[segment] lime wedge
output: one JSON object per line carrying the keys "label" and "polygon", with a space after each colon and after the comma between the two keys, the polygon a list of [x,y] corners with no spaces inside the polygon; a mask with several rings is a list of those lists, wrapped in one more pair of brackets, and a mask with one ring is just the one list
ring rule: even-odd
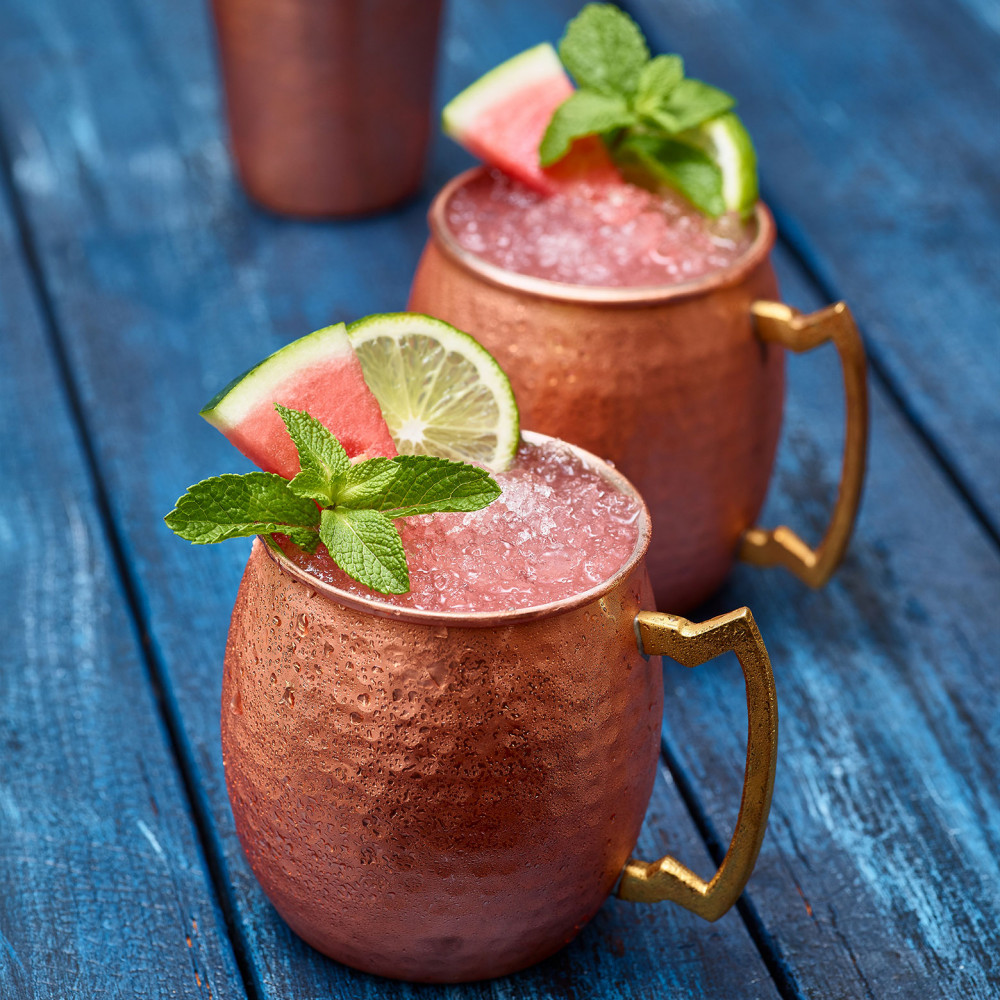
{"label": "lime wedge", "polygon": [[717,164],[722,173],[722,197],[727,210],[737,212],[744,218],[752,214],[758,198],[758,188],[755,150],[749,134],[736,114],[729,112],[712,119],[695,128],[679,134],[677,138],[701,149]]}
{"label": "lime wedge", "polygon": [[375,314],[350,324],[347,330],[367,383],[378,402],[400,454],[427,454],[454,460],[480,463],[493,471],[504,471],[512,461],[519,443],[519,415],[510,382],[498,363],[475,339],[442,321],[416,313]]}

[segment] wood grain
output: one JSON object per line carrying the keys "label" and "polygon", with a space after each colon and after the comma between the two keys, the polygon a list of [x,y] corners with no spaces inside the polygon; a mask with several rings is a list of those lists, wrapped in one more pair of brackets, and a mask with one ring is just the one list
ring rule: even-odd
{"label": "wood grain", "polygon": [[6,189],[0,188],[0,478],[5,491],[0,510],[0,636],[0,968],[0,996],[7,1000],[64,1000],[68,997],[239,998],[245,995],[201,853],[183,789],[142,660],[140,643],[110,555],[97,503],[9,209]]}
{"label": "wood grain", "polygon": [[[58,322],[86,410],[86,421],[148,626],[153,657],[162,666],[169,711],[185,735],[184,758],[214,826],[209,843],[232,890],[238,945],[245,950],[259,995],[271,998],[429,996],[432,990],[367,977],[323,959],[291,934],[265,899],[246,865],[234,835],[219,756],[218,707],[225,628],[247,548],[243,544],[193,549],[168,533],[159,520],[185,485],[206,475],[244,467],[229,445],[195,415],[199,406],[234,373],[290,339],[336,318],[401,307],[425,231],[425,201],[377,219],[334,226],[284,222],[252,210],[234,184],[220,138],[214,81],[200,8],[192,3],[166,10],[106,0],[83,11],[64,3],[24,4],[0,13],[15,58],[0,70],[4,82],[0,113],[14,149],[16,177],[35,231]],[[656,998],[667,995],[776,997],[776,991],[737,913],[712,928],[680,910],[611,902],[573,946],[543,965],[509,980],[448,990],[448,996]],[[554,35],[569,13],[496,4],[481,21],[461,5],[447,49],[453,59],[447,89],[534,41],[539,30]],[[642,845],[650,855],[670,849],[703,870],[712,865],[675,789],[661,782],[651,817],[656,841]],[[433,170],[439,180],[462,159],[446,150]]]}
{"label": "wood grain", "polygon": [[[991,543],[881,392],[873,392],[872,458],[859,524],[844,566],[824,592],[806,592],[784,573],[741,566],[704,613],[749,604],[771,651],[781,709],[779,764],[769,833],[748,893],[748,903],[772,936],[776,959],[796,994],[824,1000],[842,997],[989,998],[997,995],[996,927],[1000,925],[1000,783],[1000,681],[996,669],[996,609],[1000,594],[1000,559]],[[663,736],[685,782],[697,792],[707,828],[723,843],[735,817],[745,733],[737,664],[721,662],[712,669],[667,668],[667,689],[698,710],[668,713]],[[790,361],[786,432],[764,522],[799,526],[814,540],[823,531],[839,473],[841,389],[836,358],[827,350]],[[822,303],[786,255],[778,255],[779,276],[788,302],[808,310]]]}
{"label": "wood grain", "polygon": [[955,472],[996,533],[1000,532],[1000,465],[995,458],[1000,433],[1000,362],[996,341],[1000,294],[1000,190],[996,170],[1000,149],[997,112],[1000,89],[1000,36],[969,14],[983,4],[963,6],[926,0],[885,0],[863,4],[823,0],[697,0],[681,4],[658,0],[628,2],[659,49],[682,52],[691,73],[732,91],[757,145],[765,194],[786,236],[824,285],[827,296],[847,298],[868,339],[873,359],[908,413]]}
{"label": "wood grain", "polygon": [[[20,0],[0,10],[0,35],[10,56],[0,63],[0,114],[91,434],[167,691],[166,708],[185,734],[184,759],[213,823],[209,844],[231,886],[238,933],[261,997],[414,995],[427,991],[359,976],[317,957],[290,934],[263,899],[235,844],[218,761],[218,686],[226,618],[245,552],[239,543],[193,551],[168,534],[157,521],[188,481],[242,466],[227,444],[193,414],[231,375],[282,343],[330,320],[401,306],[423,235],[424,200],[379,219],[334,226],[284,222],[252,211],[234,186],[222,143],[203,12],[191,2],[166,7],[111,0],[86,5]],[[876,384],[873,465],[858,535],[843,571],[827,591],[812,595],[779,573],[743,568],[705,613],[750,603],[772,650],[782,704],[782,734],[774,821],[742,910],[787,997],[989,997],[996,993],[998,700],[995,662],[998,555],[891,397]],[[737,913],[710,928],[675,910],[611,902],[571,949],[519,978],[448,992],[456,996],[773,996]],[[947,356],[927,340],[934,276],[903,239],[880,243],[892,263],[837,260],[838,290],[857,305],[906,404],[939,438],[946,419],[965,427],[970,475],[979,483],[983,444],[966,433],[983,414],[984,390],[963,359],[982,357],[982,325],[948,258],[941,273],[972,321],[954,326]],[[665,750],[708,840],[720,849],[739,802],[745,712],[736,664],[720,662],[691,672],[669,666]],[[816,539],[826,521],[839,462],[839,378],[833,358],[818,355],[791,363],[791,404],[768,523],[784,520]],[[488,65],[544,37],[555,38],[576,4],[453,3],[442,94],[451,94]],[[797,102],[819,101],[812,35],[798,55],[736,18],[763,78],[795,79]],[[643,853],[673,852],[708,875],[674,789],[664,786],[655,799]],[[804,182],[823,178],[843,149],[832,144],[802,151],[803,170],[764,169],[777,201],[797,221]],[[871,206],[857,177],[823,195],[838,205],[838,241],[849,231],[855,197],[866,211],[909,212],[907,184],[876,186],[885,206]],[[808,128],[780,129],[763,103],[749,118],[769,161],[784,164]],[[730,49],[726,65],[692,51],[692,70],[742,92],[722,71],[750,57]],[[791,302],[811,308],[820,298],[787,257],[781,270]],[[982,235],[961,204],[934,238],[951,247],[955,232]],[[466,161],[439,144],[427,192]],[[794,234],[824,232],[817,207],[806,204]],[[671,17],[713,23],[698,4],[672,7]],[[871,86],[888,86],[889,70],[870,69]],[[888,2],[863,16],[888,23]],[[907,130],[898,141],[924,149]]]}

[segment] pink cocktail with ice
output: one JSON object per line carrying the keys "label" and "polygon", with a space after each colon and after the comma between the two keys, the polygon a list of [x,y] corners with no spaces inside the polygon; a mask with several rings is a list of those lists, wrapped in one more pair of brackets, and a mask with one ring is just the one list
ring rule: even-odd
{"label": "pink cocktail with ice", "polygon": [[618,287],[676,285],[728,267],[747,251],[755,231],[732,212],[715,219],[707,217],[678,195],[669,192],[655,193],[631,184],[603,185],[576,184],[550,195],[542,195],[495,169],[475,175],[452,195],[446,209],[447,224],[460,246],[504,270],[575,285]]}
{"label": "pink cocktail with ice", "polygon": [[345,574],[321,548],[313,556],[286,546],[286,554],[313,576],[346,592],[422,611],[501,612],[539,606],[581,594],[609,580],[633,556],[639,536],[641,503],[587,464],[579,452],[551,439],[535,443],[523,441],[513,467],[494,476],[504,494],[484,509],[464,514],[449,513],[412,517],[398,523],[408,559],[411,591],[402,595],[377,595]]}

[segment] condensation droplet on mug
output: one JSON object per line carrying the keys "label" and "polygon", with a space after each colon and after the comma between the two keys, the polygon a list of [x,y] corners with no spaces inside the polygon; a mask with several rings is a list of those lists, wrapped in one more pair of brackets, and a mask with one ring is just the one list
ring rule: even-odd
{"label": "condensation droplet on mug", "polygon": [[397,702],[401,700],[403,696],[402,690],[398,689],[394,689],[392,692],[392,701]]}
{"label": "condensation droplet on mug", "polygon": [[436,626],[433,630],[433,634],[435,638],[444,639],[448,637],[448,627],[441,625],[443,626]]}
{"label": "condensation droplet on mug", "polygon": [[367,706],[370,702],[370,697],[367,693],[361,692],[357,697],[357,701],[363,706]]}
{"label": "condensation droplet on mug", "polygon": [[273,685],[277,683],[277,679],[276,675],[273,671],[270,675],[270,683]]}
{"label": "condensation droplet on mug", "polygon": [[236,687],[231,699],[230,708],[233,713],[239,715],[243,715],[243,705],[240,687]]}
{"label": "condensation droplet on mug", "polygon": [[448,667],[446,661],[435,661],[425,667],[427,673],[431,680],[437,687],[442,688],[447,684],[448,678]]}
{"label": "condensation droplet on mug", "polygon": [[286,705],[290,708],[294,707],[295,699],[294,690],[291,683],[286,683],[286,685],[280,702]]}
{"label": "condensation droplet on mug", "polygon": [[352,712],[350,715],[350,719],[351,723],[357,725],[362,722],[362,717],[360,713],[356,712]]}

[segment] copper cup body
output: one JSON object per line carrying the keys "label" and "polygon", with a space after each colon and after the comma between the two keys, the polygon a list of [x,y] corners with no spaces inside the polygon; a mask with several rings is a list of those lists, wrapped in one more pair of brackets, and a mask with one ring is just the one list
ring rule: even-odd
{"label": "copper cup body", "polygon": [[241,182],[254,200],[273,211],[300,216],[331,216],[365,213],[385,208],[415,192],[421,180],[430,126],[430,112],[441,0],[212,0],[233,152]]}
{"label": "copper cup body", "polygon": [[[639,655],[633,620],[653,603],[643,559],[649,538],[648,515],[642,510],[640,539],[629,562],[604,585],[570,600],[501,615],[421,613],[366,600],[326,586],[256,541],[236,600],[227,648],[222,700],[222,735],[226,780],[240,842],[265,892],[294,931],[323,953],[366,972],[418,981],[461,981],[504,975],[543,959],[570,941],[607,898],[634,846],[652,790],[658,756],[663,694],[660,664]],[[612,469],[605,473],[633,492]]]}
{"label": "copper cup body", "polygon": [[663,610],[682,612],[695,606],[716,590],[732,567],[744,531],[755,523],[766,495],[780,430],[784,390],[784,349],[761,341],[754,333],[750,308],[755,300],[777,298],[777,284],[769,257],[776,231],[768,209],[758,207],[755,240],[746,254],[732,266],[687,284],[652,288],[598,288],[567,285],[504,271],[461,248],[448,230],[444,208],[452,193],[476,174],[472,170],[449,183],[434,200],[429,216],[431,233],[412,286],[409,308],[441,318],[476,337],[496,358],[511,378],[525,427],[568,440],[616,464],[640,490],[651,512],[656,541],[647,559],[657,604]]}

